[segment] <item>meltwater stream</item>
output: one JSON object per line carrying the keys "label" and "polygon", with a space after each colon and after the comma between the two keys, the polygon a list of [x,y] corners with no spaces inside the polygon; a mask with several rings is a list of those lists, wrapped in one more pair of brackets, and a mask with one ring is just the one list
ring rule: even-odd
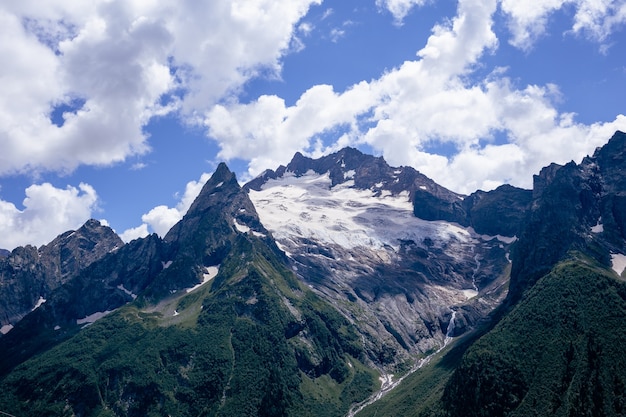
{"label": "meltwater stream", "polygon": [[451,309],[452,312],[449,324],[446,329],[446,333],[443,346],[433,353],[419,360],[417,364],[413,366],[409,372],[395,381],[393,379],[393,375],[385,373],[381,376],[382,382],[380,390],[371,396],[366,400],[352,406],[346,415],[346,417],[354,417],[359,412],[368,406],[379,400],[396,387],[408,376],[420,369],[425,365],[429,363],[433,356],[440,352],[452,341],[454,332],[456,316],[457,312]]}

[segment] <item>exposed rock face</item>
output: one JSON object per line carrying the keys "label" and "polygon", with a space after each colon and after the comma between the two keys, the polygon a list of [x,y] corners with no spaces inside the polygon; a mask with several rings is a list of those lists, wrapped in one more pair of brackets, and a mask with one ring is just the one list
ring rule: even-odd
{"label": "exposed rock face", "polygon": [[91,219],[77,230],[65,232],[56,238],[50,243],[39,248],[40,260],[46,270],[52,272],[53,276],[49,277],[47,284],[49,288],[53,289],[66,282],[70,277],[74,276],[87,266],[99,259],[111,251],[123,246],[123,242],[113,230],[100,224],[97,220]]}
{"label": "exposed rock face", "polygon": [[626,180],[624,174],[626,170],[626,134],[618,131],[610,140],[607,145],[597,150],[592,157],[587,157],[579,164],[571,162],[561,167],[554,164],[542,170],[539,176],[535,177],[532,208],[516,249],[512,254],[513,264],[509,297],[511,303],[517,301],[526,289],[534,284],[538,278],[546,274],[555,264],[573,251],[580,250],[588,253],[590,248],[595,248],[592,253],[597,260],[607,266],[611,265],[610,254],[626,254],[624,220],[626,216],[625,192]]}
{"label": "exposed rock face", "polygon": [[77,275],[85,268],[111,251],[122,246],[123,242],[109,227],[103,226],[96,220],[88,221],[76,231],[68,231],[55,238],[52,242],[38,249],[32,246],[20,247],[16,248],[5,257],[0,257],[0,322],[5,332],[25,315],[43,302],[58,287]]}
{"label": "exposed rock face", "polygon": [[[508,249],[514,238],[486,236],[475,233],[470,227],[469,212],[474,213],[479,230],[502,232],[516,231],[530,196],[530,192],[504,187],[495,192],[477,194],[466,204],[463,197],[441,187],[411,168],[389,166],[383,161],[350,148],[314,161],[297,154],[288,166],[267,172],[246,186],[264,224],[291,260],[293,269],[317,292],[328,300],[356,325],[363,336],[371,358],[377,364],[391,367],[416,355],[441,346],[447,334],[459,335],[472,326],[494,308],[504,295],[501,278],[506,276]],[[486,225],[486,216],[507,210],[506,218],[515,218],[514,225]],[[455,322],[450,326],[452,311],[457,311]],[[414,213],[421,213],[426,219],[417,218]]]}
{"label": "exposed rock face", "polygon": [[468,223],[474,228],[477,233],[492,235],[515,236],[519,235],[524,224],[532,199],[532,193],[533,192],[508,185],[503,185],[489,192],[477,191],[464,199],[464,204],[468,217]]}

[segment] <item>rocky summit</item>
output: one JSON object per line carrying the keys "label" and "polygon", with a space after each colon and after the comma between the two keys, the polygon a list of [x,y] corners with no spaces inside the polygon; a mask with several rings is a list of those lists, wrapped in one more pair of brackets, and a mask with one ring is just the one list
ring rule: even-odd
{"label": "rocky summit", "polygon": [[533,191],[509,186],[463,195],[449,191],[410,167],[390,167],[384,159],[349,148],[315,160],[298,153],[289,164],[267,171],[242,187],[226,165],[220,164],[181,221],[162,238],[154,234],[125,244],[111,229],[93,220],[39,248],[28,246],[0,252],[0,412],[18,416],[291,416],[437,416],[624,415],[626,411],[626,363],[621,350],[626,334],[626,134],[618,131],[607,144],[579,163],[548,166],[535,175]]}

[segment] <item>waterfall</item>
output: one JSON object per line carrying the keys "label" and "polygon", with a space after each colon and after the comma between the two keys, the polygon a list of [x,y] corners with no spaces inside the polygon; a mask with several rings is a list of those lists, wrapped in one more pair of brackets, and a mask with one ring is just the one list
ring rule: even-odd
{"label": "waterfall", "polygon": [[476,284],[476,277],[479,271],[481,265],[479,256],[477,253],[474,257],[475,263],[476,261],[476,266],[473,271],[472,276],[472,284],[474,288],[474,289],[477,293],[479,292],[479,288]]}
{"label": "waterfall", "polygon": [[446,329],[446,336],[444,341],[444,345],[429,355],[419,360],[417,364],[412,367],[408,372],[396,380],[394,380],[392,375],[382,372],[381,380],[382,384],[380,390],[375,393],[365,400],[359,403],[353,404],[346,415],[346,417],[355,417],[355,415],[366,407],[377,401],[394,389],[407,377],[420,369],[429,363],[432,358],[444,349],[449,342],[453,339],[452,335],[455,327],[456,311],[452,309],[450,309],[452,313],[451,316],[450,321]]}
{"label": "waterfall", "polygon": [[452,314],[449,323],[447,327],[446,332],[444,343],[444,347],[445,346],[452,340],[455,327],[455,321],[457,312],[454,310],[452,310]]}

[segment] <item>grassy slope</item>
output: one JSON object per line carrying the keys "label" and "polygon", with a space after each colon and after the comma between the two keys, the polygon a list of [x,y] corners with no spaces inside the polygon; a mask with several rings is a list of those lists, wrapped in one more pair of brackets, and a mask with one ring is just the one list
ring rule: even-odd
{"label": "grassy slope", "polygon": [[[91,325],[69,340],[19,366],[0,382],[0,410],[23,416],[140,416],[257,415],[262,416],[305,415],[343,415],[351,402],[363,399],[375,389],[375,375],[358,362],[362,349],[357,335],[334,309],[299,284],[265,246],[257,241],[244,238],[238,240],[233,256],[224,261],[219,274],[211,284],[178,299],[172,298],[156,310],[140,305],[127,306]],[[173,321],[169,314],[175,303],[178,314]],[[289,311],[294,309],[300,313],[297,320]]]}
{"label": "grassy slope", "polygon": [[580,257],[559,264],[530,290],[513,310],[488,334],[471,347],[459,368],[450,380],[442,399],[451,416],[517,416],[550,415],[560,416],[581,415],[603,416],[622,415],[626,412],[626,358],[623,354],[623,343],[626,337],[626,285],[610,272],[597,266],[587,258]]}

